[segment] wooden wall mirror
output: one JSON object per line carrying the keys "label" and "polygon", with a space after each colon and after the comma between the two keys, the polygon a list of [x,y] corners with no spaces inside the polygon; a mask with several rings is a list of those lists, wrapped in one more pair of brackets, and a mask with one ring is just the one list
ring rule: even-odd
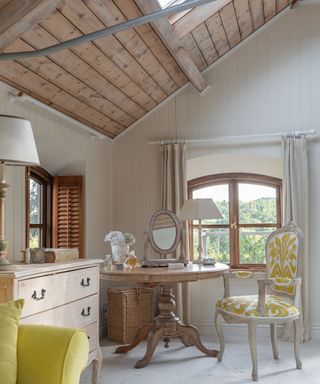
{"label": "wooden wall mirror", "polygon": [[[182,263],[187,264],[184,253],[182,229],[181,224],[176,215],[171,210],[162,209],[155,212],[150,219],[146,233],[144,259],[142,265],[145,266],[166,266],[170,263]],[[150,248],[161,256],[158,258],[150,258]],[[169,254],[172,257],[168,258]]]}

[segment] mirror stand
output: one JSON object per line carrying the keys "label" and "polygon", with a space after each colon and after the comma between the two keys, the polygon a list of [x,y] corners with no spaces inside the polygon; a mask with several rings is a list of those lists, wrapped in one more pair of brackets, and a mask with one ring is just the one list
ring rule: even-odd
{"label": "mirror stand", "polygon": [[[183,263],[184,265],[189,264],[185,257],[181,223],[176,216],[171,210],[162,209],[155,212],[151,217],[148,228],[145,233],[144,259],[141,266],[154,267],[167,266],[173,263]],[[160,258],[150,258],[150,248],[157,253],[160,254]],[[168,254],[179,253],[179,257],[167,258]]]}

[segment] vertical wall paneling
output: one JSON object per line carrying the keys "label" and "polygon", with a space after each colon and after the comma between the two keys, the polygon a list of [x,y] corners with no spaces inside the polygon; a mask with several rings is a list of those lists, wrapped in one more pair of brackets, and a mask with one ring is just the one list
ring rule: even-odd
{"label": "vertical wall paneling", "polygon": [[[291,131],[313,129],[320,130],[320,110],[318,104],[320,97],[320,23],[320,6],[306,6],[293,9],[237,50],[219,65],[206,73],[206,79],[212,88],[202,96],[189,87],[149,116],[139,125],[115,142],[114,147],[115,174],[114,181],[114,203],[115,209],[114,226],[131,231],[137,235],[138,240],[134,248],[139,257],[142,257],[143,245],[141,241],[146,222],[153,211],[159,208],[160,198],[160,158],[157,147],[148,145],[148,140],[167,138],[201,138]],[[231,146],[193,145],[188,148],[188,164],[202,157],[214,165],[207,167],[208,172],[220,169],[226,171],[236,167],[238,171],[254,166],[250,170],[263,173],[274,172],[274,176],[281,176],[281,145],[265,143],[258,145],[235,144]],[[317,231],[320,206],[317,197],[320,193],[320,151],[318,142],[312,142],[310,146],[310,190],[312,210],[310,220],[310,265],[314,266],[311,273],[311,286],[316,290],[320,289],[315,270],[320,270],[320,262],[318,256]],[[212,324],[213,302],[221,292],[221,280],[197,283],[192,284],[192,319],[195,323]],[[223,35],[218,28],[220,21],[211,19],[207,26],[219,53],[223,52]],[[320,324],[320,304],[315,298],[311,298],[312,316],[312,324]],[[259,21],[263,16],[263,0],[255,0],[256,14],[255,28],[259,27]],[[244,15],[242,31],[246,30],[250,34],[250,26]],[[196,177],[196,169],[192,174]],[[251,7],[253,2],[249,0]]]}

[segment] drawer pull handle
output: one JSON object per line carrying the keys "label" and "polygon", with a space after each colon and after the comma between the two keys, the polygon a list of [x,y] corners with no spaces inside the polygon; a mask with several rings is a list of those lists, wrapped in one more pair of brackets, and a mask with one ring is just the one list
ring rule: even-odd
{"label": "drawer pull handle", "polygon": [[85,284],[85,279],[83,279],[82,279],[80,284],[82,287],[86,287],[90,286],[90,278],[88,278],[86,279],[87,281]]}
{"label": "drawer pull handle", "polygon": [[87,308],[87,312],[86,313],[84,307],[81,312],[81,315],[85,317],[90,316],[91,307],[88,306]]}
{"label": "drawer pull handle", "polygon": [[44,299],[46,290],[45,289],[41,289],[41,296],[39,297],[38,298],[37,293],[35,289],[33,293],[31,297],[31,298],[36,301],[39,301]]}

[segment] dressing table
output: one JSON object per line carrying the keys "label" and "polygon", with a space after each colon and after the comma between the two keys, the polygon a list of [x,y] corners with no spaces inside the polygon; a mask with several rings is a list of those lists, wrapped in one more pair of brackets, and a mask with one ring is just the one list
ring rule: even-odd
{"label": "dressing table", "polygon": [[[149,362],[161,338],[163,338],[165,348],[169,347],[170,338],[178,337],[186,346],[193,345],[206,355],[213,357],[217,357],[218,351],[208,349],[202,344],[198,330],[194,326],[184,324],[174,312],[175,308],[173,289],[177,283],[187,283],[204,279],[209,279],[221,276],[229,267],[223,264],[208,265],[190,264],[185,258],[182,226],[176,215],[168,210],[162,209],[157,211],[152,215],[146,232],[145,242],[144,259],[142,263],[145,267],[140,267],[129,270],[121,270],[101,271],[100,279],[112,281],[130,283],[137,285],[151,287],[159,286],[161,291],[158,305],[159,313],[153,320],[152,324],[147,324],[138,330],[136,337],[132,343],[117,348],[116,353],[126,353],[134,348],[147,337],[147,347],[144,357],[136,363],[135,368],[144,368]],[[151,250],[161,256],[157,258],[151,258]]]}

